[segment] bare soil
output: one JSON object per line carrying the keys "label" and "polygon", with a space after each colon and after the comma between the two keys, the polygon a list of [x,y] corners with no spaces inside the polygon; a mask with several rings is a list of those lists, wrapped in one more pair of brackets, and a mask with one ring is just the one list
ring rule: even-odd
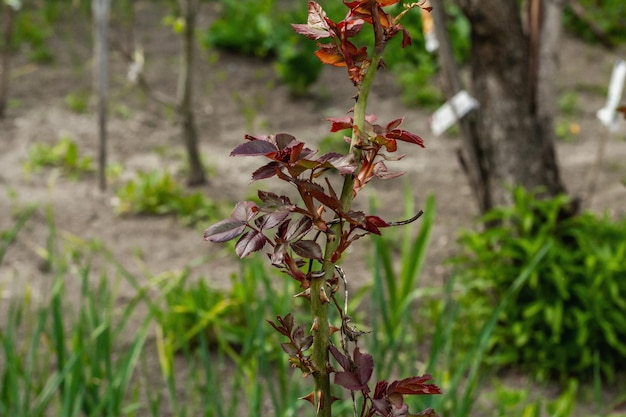
{"label": "bare soil", "polygon": [[[0,231],[14,224],[13,209],[33,201],[52,208],[59,232],[102,241],[127,268],[146,277],[185,266],[198,257],[208,257],[210,262],[193,271],[214,285],[226,286],[237,261],[220,246],[203,242],[200,230],[182,227],[171,217],[116,217],[112,205],[117,187],[137,171],[168,168],[179,173],[183,165],[180,129],[169,110],[145,97],[126,80],[127,66],[118,53],[112,52],[109,135],[109,162],[123,164],[125,174],[105,192],[98,191],[96,176],[87,176],[75,181],[58,175],[54,169],[27,176],[22,167],[30,147],[37,142],[54,143],[65,134],[77,141],[82,152],[97,158],[97,122],[93,106],[84,114],[73,113],[63,101],[68,94],[90,90],[92,68],[89,23],[76,19],[67,22],[49,41],[56,59],[52,65],[37,65],[25,60],[23,53],[14,57],[10,89],[11,105],[6,118],[0,122]],[[342,69],[328,68],[306,98],[294,99],[276,79],[271,62],[217,51],[197,50],[195,100],[203,157],[211,170],[210,185],[195,189],[218,201],[236,201],[269,184],[250,184],[250,174],[260,160],[228,157],[230,150],[243,140],[244,133],[290,133],[313,146],[328,134],[329,124],[322,119],[343,115],[352,105],[353,89]],[[561,74],[556,81],[560,92],[576,94],[576,113],[570,120],[581,128],[571,141],[558,142],[558,158],[569,193],[585,198],[586,208],[617,217],[626,215],[626,187],[619,182],[626,177],[626,137],[623,124],[619,133],[610,135],[594,115],[604,104],[609,77],[616,57],[626,57],[626,49],[611,52],[567,37],[561,49]],[[455,156],[460,138],[450,135],[434,138],[429,129],[430,111],[406,107],[400,103],[400,91],[389,72],[380,77],[371,96],[369,113],[377,114],[382,122],[405,116],[405,128],[424,137],[427,149],[405,146],[406,158],[389,168],[407,171],[405,178],[419,208],[431,192],[437,199],[437,214],[423,284],[437,283],[447,273],[441,262],[454,252],[454,242],[460,228],[471,228],[478,212],[469,188]],[[36,294],[46,294],[50,278],[42,269],[38,248],[44,247],[48,233],[44,208],[38,210],[9,252],[0,270],[1,305],[29,284]],[[141,1],[135,33],[146,54],[145,75],[155,89],[173,95],[176,89],[178,38],[161,25],[161,9]],[[381,203],[380,214],[394,221],[403,217],[404,183],[400,181],[376,182],[370,189]],[[367,244],[358,242],[353,259],[346,264],[346,271],[357,283],[367,279]],[[606,151],[592,201],[585,194],[600,138],[607,138]],[[200,21],[207,23],[211,14],[207,7]],[[366,208],[369,199],[364,194],[357,203]]]}

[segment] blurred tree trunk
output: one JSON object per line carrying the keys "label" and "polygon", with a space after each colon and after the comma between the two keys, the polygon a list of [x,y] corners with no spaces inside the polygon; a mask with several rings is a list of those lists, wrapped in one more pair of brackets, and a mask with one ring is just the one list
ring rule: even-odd
{"label": "blurred tree trunk", "polygon": [[[495,206],[511,204],[511,196],[507,188],[511,185],[521,185],[528,189],[543,187],[547,196],[565,192],[555,154],[553,121],[555,109],[555,92],[553,83],[557,68],[558,45],[561,23],[561,4],[556,0],[527,0],[526,26],[519,2],[496,0],[456,0],[469,21],[471,28],[471,94],[480,102],[480,108],[470,115],[469,132],[471,137],[463,142],[460,159],[470,178],[482,213]],[[442,4],[441,0],[431,2]]]}
{"label": "blurred tree trunk", "polygon": [[108,93],[108,41],[107,37],[110,11],[110,0],[92,0],[92,8],[94,19],[94,69],[93,73],[94,79],[94,90],[97,94],[98,132],[98,167],[99,189],[103,192],[106,188],[107,137]]}
{"label": "blurred tree trunk", "polygon": [[178,84],[177,105],[177,110],[182,126],[182,133],[188,157],[189,167],[189,171],[187,181],[188,185],[198,185],[206,183],[205,171],[200,156],[198,142],[198,136],[197,129],[194,118],[194,112],[192,98],[193,80],[194,38],[196,22],[196,15],[198,11],[198,0],[180,0],[180,9],[185,22],[185,26],[181,39],[182,44],[181,46],[182,50]]}
{"label": "blurred tree trunk", "polygon": [[3,1],[0,5],[0,9],[2,9],[2,14],[0,19],[2,22],[2,30],[0,44],[0,119],[4,118],[8,99],[8,93],[10,70],[10,65],[11,45],[15,15],[16,13],[14,8],[9,4]]}

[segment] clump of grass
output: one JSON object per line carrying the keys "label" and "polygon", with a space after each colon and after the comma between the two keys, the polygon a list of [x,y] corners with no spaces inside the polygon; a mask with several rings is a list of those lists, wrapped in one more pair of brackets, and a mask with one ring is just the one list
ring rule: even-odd
{"label": "clump of grass", "polygon": [[92,173],[95,171],[91,157],[81,155],[77,143],[69,135],[64,135],[56,143],[52,145],[45,143],[34,143],[28,150],[28,156],[26,161],[23,165],[24,170],[28,173],[41,171],[45,168],[57,168],[61,169],[62,173],[74,179],[78,179],[82,175]]}
{"label": "clump of grass", "polygon": [[116,214],[133,214],[157,216],[166,215],[175,215],[183,225],[192,226],[200,222],[205,222],[220,215],[220,210],[217,204],[200,192],[189,193],[180,185],[168,171],[151,170],[146,172],[142,171],[138,172],[136,178],[128,181],[117,190],[114,202]]}

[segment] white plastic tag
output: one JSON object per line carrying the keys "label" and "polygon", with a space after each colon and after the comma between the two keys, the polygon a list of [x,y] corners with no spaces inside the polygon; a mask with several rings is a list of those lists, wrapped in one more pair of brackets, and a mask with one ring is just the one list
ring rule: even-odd
{"label": "white plastic tag", "polygon": [[453,96],[451,100],[447,102],[436,111],[432,116],[430,124],[432,133],[436,136],[440,135],[451,126],[456,123],[457,119],[464,117],[467,113],[476,108],[479,107],[479,103],[464,90],[462,90]]}
{"label": "white plastic tag", "polygon": [[626,61],[618,60],[615,64],[613,69],[609,86],[606,105],[601,109],[597,111],[597,116],[604,125],[608,127],[610,131],[616,131],[619,125],[616,110],[619,105],[623,93],[626,76]]}

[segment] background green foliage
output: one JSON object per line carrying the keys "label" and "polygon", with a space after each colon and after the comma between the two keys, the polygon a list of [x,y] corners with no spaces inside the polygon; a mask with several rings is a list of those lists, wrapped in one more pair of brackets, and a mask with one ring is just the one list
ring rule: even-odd
{"label": "background green foliage", "polygon": [[[619,0],[578,0],[584,9],[588,19],[605,32],[609,39],[616,43],[621,43],[626,42],[626,32],[624,29],[626,26],[626,2]],[[597,38],[589,28],[589,23],[582,21],[568,8],[565,9],[564,22],[567,29],[584,39],[591,42],[597,42]]]}
{"label": "background green foliage", "polygon": [[[513,192],[514,206],[495,209],[482,218],[481,224],[496,224],[483,232],[465,232],[460,239],[462,253],[455,261],[461,272],[461,281],[466,290],[461,303],[474,318],[485,317],[499,301],[520,269],[526,266],[540,248],[550,244],[550,250],[532,272],[531,276],[499,318],[498,326],[491,341],[492,353],[488,361],[499,366],[519,365],[537,378],[579,376],[591,376],[596,367],[606,376],[611,377],[626,365],[626,279],[626,220],[616,221],[586,213],[572,217],[567,215],[571,201],[565,195],[549,200],[538,200],[534,194],[519,188]],[[472,320],[467,320],[465,325],[471,326]]]}
{"label": "background green foliage", "polygon": [[75,179],[84,174],[94,172],[93,162],[91,157],[81,155],[77,143],[68,136],[62,136],[56,144],[52,145],[42,142],[33,144],[28,150],[28,156],[26,161],[23,166],[27,173],[34,172],[38,172],[47,167],[59,168],[67,175]]}
{"label": "background green foliage", "polygon": [[201,192],[188,193],[167,170],[152,170],[150,171],[139,171],[134,179],[128,181],[116,191],[116,210],[118,214],[170,215],[176,215],[183,225],[193,225],[199,222],[215,218],[219,215],[219,207]]}
{"label": "background green foliage", "polygon": [[[293,93],[301,95],[316,81],[322,69],[322,63],[312,54],[317,48],[314,42],[303,41],[291,28],[289,24],[306,22],[307,12],[306,3],[288,7],[273,0],[264,0],[260,2],[252,0],[237,1],[229,0],[221,0],[221,16],[208,28],[203,37],[204,45],[261,57],[272,57],[279,77],[290,89]],[[396,75],[403,90],[403,98],[407,104],[438,105],[443,99],[438,89],[432,85],[431,79],[437,72],[437,56],[425,50],[420,13],[408,13],[401,22],[411,34],[413,41],[412,45],[402,51],[400,39],[393,40],[387,48],[385,62]],[[464,61],[467,57],[469,49],[469,26],[456,7],[450,6],[449,11],[451,19],[450,32],[455,53],[460,61]],[[340,2],[332,1],[320,2],[331,18],[337,18],[345,15],[347,8]],[[400,3],[393,14],[399,13],[403,8]],[[368,39],[369,34],[364,34],[363,43],[367,45]]]}

